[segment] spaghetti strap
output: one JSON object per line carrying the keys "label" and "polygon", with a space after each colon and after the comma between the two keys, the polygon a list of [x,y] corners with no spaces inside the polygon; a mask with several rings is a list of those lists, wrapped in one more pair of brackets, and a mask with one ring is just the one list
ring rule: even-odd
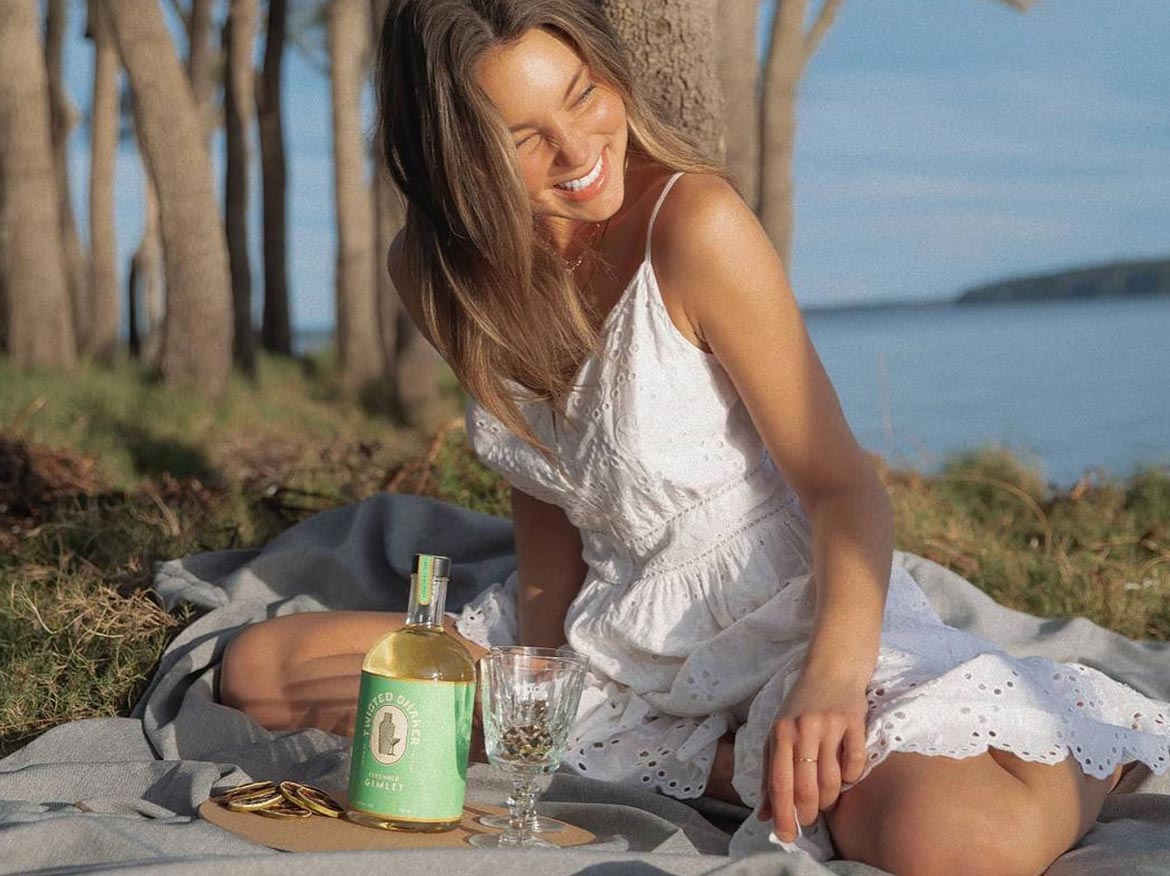
{"label": "spaghetti strap", "polygon": [[675,182],[683,175],[684,171],[680,171],[673,174],[666,184],[665,184],[652,212],[647,229],[644,258],[644,262],[649,262],[651,255],[651,237],[655,221],[665,199]]}

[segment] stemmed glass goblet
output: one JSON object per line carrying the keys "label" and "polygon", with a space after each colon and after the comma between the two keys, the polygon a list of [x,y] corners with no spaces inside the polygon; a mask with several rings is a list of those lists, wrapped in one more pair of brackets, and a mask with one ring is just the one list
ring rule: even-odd
{"label": "stemmed glass goblet", "polygon": [[[586,671],[588,670],[588,658],[574,651],[570,647],[548,648],[532,646],[513,645],[511,646],[496,646],[495,650],[534,656],[557,657],[581,662]],[[534,833],[551,833],[565,830],[562,822],[542,816],[533,812],[528,824],[528,829]],[[510,815],[484,815],[476,819],[480,824],[495,829],[506,830],[510,823]]]}
{"label": "stemmed glass goblet", "polygon": [[492,649],[480,662],[481,674],[480,686],[486,755],[491,763],[512,779],[508,823],[503,833],[496,835],[477,835],[470,838],[471,844],[480,847],[556,847],[534,835],[532,828],[538,791],[536,781],[539,776],[555,771],[559,765],[577,710],[586,672],[586,664],[581,657],[535,652],[513,649]]}

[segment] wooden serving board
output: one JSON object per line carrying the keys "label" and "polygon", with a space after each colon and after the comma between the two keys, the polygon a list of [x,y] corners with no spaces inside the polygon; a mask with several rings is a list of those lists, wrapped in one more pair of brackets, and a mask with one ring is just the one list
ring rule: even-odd
{"label": "wooden serving board", "polygon": [[[506,814],[506,808],[465,804],[462,822],[456,829],[439,833],[418,833],[384,830],[359,825],[343,819],[318,815],[297,819],[274,819],[247,812],[233,811],[208,798],[199,808],[199,815],[205,820],[253,842],[283,851],[326,851],[419,848],[467,847],[469,837],[478,834],[497,834],[501,831],[483,826],[476,820],[479,816]],[[592,842],[597,837],[588,831],[562,821],[564,830],[540,834],[541,838],[560,846],[577,846]],[[345,794],[329,791],[330,797],[345,805]]]}

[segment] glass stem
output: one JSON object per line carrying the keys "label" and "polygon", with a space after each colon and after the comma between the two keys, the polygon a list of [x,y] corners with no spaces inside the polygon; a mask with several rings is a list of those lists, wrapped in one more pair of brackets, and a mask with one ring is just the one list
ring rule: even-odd
{"label": "glass stem", "polygon": [[[528,823],[529,829],[533,832],[539,832],[540,828],[540,817],[533,807],[531,812],[531,816]],[[510,795],[506,798],[505,803],[509,810],[514,806],[516,802],[515,798]]]}
{"label": "glass stem", "polygon": [[[513,777],[513,788],[511,796],[508,800],[509,808],[509,828],[504,836],[508,836],[508,844],[523,845],[532,838],[532,828],[536,818],[536,808],[537,786],[533,778],[525,775],[518,775]],[[501,845],[505,841],[501,835]]]}

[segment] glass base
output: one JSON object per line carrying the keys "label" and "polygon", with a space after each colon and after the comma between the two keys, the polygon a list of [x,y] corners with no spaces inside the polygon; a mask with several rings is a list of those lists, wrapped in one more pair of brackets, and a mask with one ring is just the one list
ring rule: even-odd
{"label": "glass base", "polygon": [[[551,833],[565,830],[563,823],[553,819],[538,815],[529,825],[529,830],[535,833]],[[487,827],[506,831],[510,824],[510,819],[508,815],[487,816],[477,817],[477,822]]]}
{"label": "glass base", "polygon": [[475,847],[484,848],[559,848],[554,844],[541,839],[529,833],[521,841],[509,840],[507,832],[499,834],[477,834],[468,838],[468,842]]}

